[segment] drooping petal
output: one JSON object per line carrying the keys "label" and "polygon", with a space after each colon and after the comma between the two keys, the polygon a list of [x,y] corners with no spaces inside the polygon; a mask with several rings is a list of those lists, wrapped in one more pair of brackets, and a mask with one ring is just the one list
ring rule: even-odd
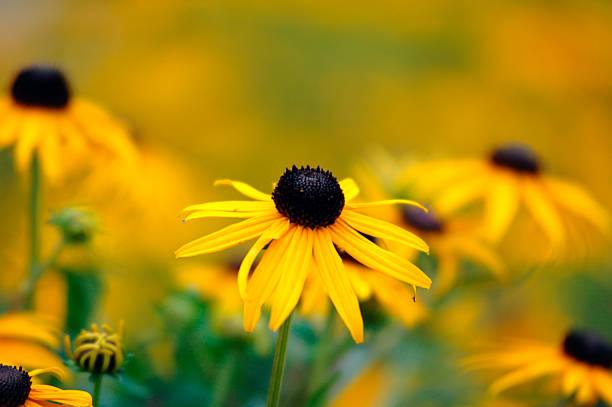
{"label": "drooping petal", "polygon": [[320,278],[327,292],[339,315],[349,330],[356,343],[361,343],[363,340],[363,322],[358,301],[341,259],[333,245],[332,236],[326,228],[321,228],[315,231],[314,252],[315,259]]}
{"label": "drooping petal", "polygon": [[243,299],[246,298],[246,292],[248,276],[250,272],[253,263],[258,255],[270,241],[281,238],[289,229],[290,223],[288,219],[283,217],[272,223],[269,227],[257,240],[249,250],[241,263],[238,274],[238,286],[240,294]]}
{"label": "drooping petal", "polygon": [[334,224],[328,227],[331,232],[334,243],[350,254],[355,259],[366,266],[371,268],[388,274],[393,277],[405,282],[421,287],[428,288],[431,286],[431,279],[416,266],[408,261],[395,254],[380,247],[367,239],[353,229],[339,218]]}
{"label": "drooping petal", "polygon": [[489,187],[486,174],[479,174],[472,178],[464,181],[459,181],[443,190],[435,200],[433,205],[437,213],[443,216],[446,216],[484,196]]}
{"label": "drooping petal", "polygon": [[608,231],[610,224],[610,217],[606,210],[585,190],[576,184],[560,180],[555,178],[548,177],[543,179],[546,184],[546,188],[554,198],[557,204],[574,213],[586,219],[602,231]]}
{"label": "drooping petal", "polygon": [[291,313],[296,306],[302,292],[305,281],[311,268],[311,263],[313,256],[312,248],[313,244],[313,231],[306,227],[296,226],[296,231],[284,256],[285,260],[283,263],[282,274],[275,290],[273,297],[269,326],[273,330],[277,330]]}
{"label": "drooping petal", "polygon": [[419,236],[391,223],[362,214],[353,210],[347,209],[342,212],[341,217],[352,227],[360,232],[379,238],[397,242],[427,253],[429,252],[429,247]]}
{"label": "drooping petal", "polygon": [[518,192],[516,180],[510,177],[504,177],[499,179],[488,188],[490,188],[486,195],[485,204],[485,232],[488,239],[493,242],[499,242],[508,229],[516,214],[519,204],[520,196]]}
{"label": "drooping petal", "polygon": [[210,253],[220,251],[237,245],[256,238],[264,232],[270,225],[270,224],[281,216],[277,214],[272,215],[258,216],[229,226],[188,243],[176,250],[175,254],[177,258],[184,257],[189,257],[201,254]]}
{"label": "drooping petal", "polygon": [[24,122],[21,136],[17,139],[17,143],[15,149],[15,158],[16,166],[20,172],[26,171],[32,159],[33,154],[37,147],[40,139],[40,127],[37,119],[31,118]]}
{"label": "drooping petal", "polygon": [[237,191],[250,198],[261,201],[271,201],[272,199],[270,194],[266,194],[243,182],[225,179],[215,181],[214,186],[223,185],[229,185],[236,189]]}
{"label": "drooping petal", "polygon": [[544,359],[515,370],[503,376],[491,384],[490,389],[493,394],[497,394],[509,388],[538,378],[560,370],[563,366],[563,362],[558,359]]}
{"label": "drooping petal", "polygon": [[349,178],[345,178],[339,182],[339,184],[343,192],[345,198],[345,202],[348,202],[354,199],[359,193],[359,188],[353,179]]}
{"label": "drooping petal", "polygon": [[547,196],[541,185],[530,179],[525,179],[523,185],[523,199],[527,208],[532,215],[534,219],[542,228],[548,237],[553,247],[557,249],[564,243],[565,237],[565,233],[562,221],[557,210],[551,200],[550,196]]}
{"label": "drooping petal", "polygon": [[53,386],[45,385],[33,384],[28,398],[41,405],[46,406],[57,406],[58,404],[73,407],[88,407],[92,406],[92,399],[90,394],[86,392],[77,390],[63,390]]}
{"label": "drooping petal", "polygon": [[272,241],[253,273],[247,285],[246,296],[244,300],[244,308],[243,319],[244,327],[247,332],[252,332],[259,318],[263,304],[270,298],[276,287],[283,271],[284,255],[290,242],[291,242],[297,228],[293,227],[280,239]]}
{"label": "drooping petal", "polygon": [[376,201],[364,203],[354,203],[346,204],[345,208],[356,209],[362,209],[373,208],[381,206],[401,204],[419,207],[420,208],[426,211],[429,211],[424,206],[419,203],[415,201],[403,199],[392,199],[390,200]]}

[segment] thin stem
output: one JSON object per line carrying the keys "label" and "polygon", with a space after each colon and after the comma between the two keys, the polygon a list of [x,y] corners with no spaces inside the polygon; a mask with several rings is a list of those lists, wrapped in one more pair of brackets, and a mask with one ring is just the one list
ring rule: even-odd
{"label": "thin stem", "polygon": [[30,176],[30,206],[29,210],[30,232],[29,270],[29,280],[31,280],[40,273],[39,268],[40,270],[39,258],[40,254],[39,219],[41,191],[40,167],[38,155],[35,153],[32,158]]}
{"label": "thin stem", "polygon": [[220,373],[217,378],[214,389],[213,397],[211,407],[219,407],[223,406],[227,399],[231,386],[232,378],[237,365],[238,358],[238,354],[236,350],[230,350],[230,351],[223,362]]}
{"label": "thin stem", "polygon": [[289,339],[292,315],[290,315],[283,324],[280,329],[277,339],[273,364],[268,396],[267,407],[278,407],[279,402],[286,357],[287,347]]}
{"label": "thin stem", "polygon": [[306,395],[311,399],[313,396],[324,382],[325,380],[325,376],[329,363],[330,352],[333,339],[334,330],[336,319],[335,311],[331,309],[327,316],[323,332],[316,349]]}
{"label": "thin stem", "polygon": [[92,398],[94,407],[99,407],[99,401],[101,393],[103,374],[95,374],[94,377],[94,387],[93,394]]}

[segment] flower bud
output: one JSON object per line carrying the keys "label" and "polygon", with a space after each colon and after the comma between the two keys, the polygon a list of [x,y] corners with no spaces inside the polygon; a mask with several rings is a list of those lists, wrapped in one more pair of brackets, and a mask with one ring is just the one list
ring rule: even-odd
{"label": "flower bud", "polygon": [[66,244],[82,244],[90,241],[97,228],[97,222],[93,215],[80,209],[69,207],[61,210],[52,215],[49,223],[57,227],[60,231]]}
{"label": "flower bud", "polygon": [[97,374],[105,373],[110,374],[116,373],[121,367],[125,359],[123,341],[123,322],[121,322],[118,334],[113,329],[106,325],[102,325],[101,329],[95,324],[91,324],[90,331],[82,330],[74,342],[74,353],[72,349],[69,336],[66,336],[64,343],[67,356],[83,370]]}

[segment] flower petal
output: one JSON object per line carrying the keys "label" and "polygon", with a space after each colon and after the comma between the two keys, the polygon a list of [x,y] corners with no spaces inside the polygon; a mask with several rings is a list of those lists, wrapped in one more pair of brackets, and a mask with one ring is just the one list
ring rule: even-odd
{"label": "flower petal", "polygon": [[490,186],[490,191],[486,194],[485,207],[485,233],[487,238],[493,242],[498,242],[503,236],[508,229],[511,222],[515,216],[519,205],[519,201],[520,197],[517,188],[516,180],[506,177],[509,179],[500,179]]}
{"label": "flower petal", "polygon": [[266,194],[243,182],[226,179],[214,181],[214,186],[223,185],[229,185],[235,188],[237,191],[250,198],[261,201],[271,201],[272,199],[270,194]]}
{"label": "flower petal", "polygon": [[553,204],[550,197],[547,196],[541,185],[530,179],[525,179],[523,185],[523,199],[527,207],[534,219],[542,228],[549,238],[553,248],[558,249],[564,243],[565,237],[565,233],[561,219],[557,210]]}
{"label": "flower petal", "polygon": [[241,263],[238,274],[238,286],[241,297],[246,299],[246,292],[248,276],[251,270],[252,265],[258,255],[270,241],[281,238],[289,229],[290,223],[288,219],[283,217],[272,223],[269,227],[257,240],[249,250]]}
{"label": "flower petal", "polygon": [[210,253],[220,251],[237,245],[256,238],[264,232],[270,225],[270,224],[281,216],[277,214],[258,216],[226,227],[218,231],[207,235],[186,244],[175,251],[176,258],[195,256],[201,254]]}
{"label": "flower petal", "polygon": [[345,178],[339,182],[339,184],[343,192],[345,198],[345,202],[348,202],[354,199],[359,193],[359,188],[353,179],[349,178]]}
{"label": "flower petal", "polygon": [[419,236],[391,223],[368,216],[357,212],[353,210],[344,210],[340,217],[355,229],[361,232],[372,236],[397,242],[427,253],[429,253],[429,247]]}
{"label": "flower petal", "polygon": [[365,203],[356,203],[346,204],[345,208],[354,209],[359,209],[372,208],[381,206],[401,204],[409,205],[419,207],[427,212],[429,210],[419,203],[415,201],[403,199],[392,199],[390,200],[376,201]]}
{"label": "flower petal", "polygon": [[315,231],[314,252],[315,260],[321,281],[325,288],[339,315],[349,330],[356,343],[361,343],[363,340],[363,321],[359,307],[359,303],[341,259],[333,245],[332,237],[327,229],[322,228]]}
{"label": "flower petal", "polygon": [[312,250],[313,244],[313,231],[306,227],[296,226],[296,230],[294,235],[285,254],[282,268],[283,272],[274,293],[269,326],[273,330],[277,330],[292,312],[300,298],[304,285],[306,279],[311,268],[311,264],[313,256]]}
{"label": "flower petal", "polygon": [[366,266],[385,273],[397,279],[420,287],[429,288],[431,285],[431,279],[416,266],[403,258],[389,251],[383,249],[370,241],[357,232],[339,218],[334,224],[328,227],[331,232],[334,243],[346,251],[355,259]]}

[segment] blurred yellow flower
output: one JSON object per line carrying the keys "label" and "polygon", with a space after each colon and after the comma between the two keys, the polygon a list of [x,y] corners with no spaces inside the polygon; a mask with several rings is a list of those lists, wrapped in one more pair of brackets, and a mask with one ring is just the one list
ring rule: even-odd
{"label": "blurred yellow flower", "polygon": [[31,313],[11,313],[0,316],[0,363],[23,366],[27,368],[36,368],[53,365],[62,366],[62,360],[51,350],[59,348],[59,329],[52,323]]}
{"label": "blurred yellow flower", "polygon": [[[418,164],[408,169],[406,177],[413,181],[419,193],[434,196],[433,207],[443,216],[456,211],[478,201],[484,201],[484,234],[491,242],[498,242],[506,233],[522,203],[543,231],[550,242],[553,252],[558,252],[566,242],[568,236],[567,217],[571,214],[583,219],[602,231],[608,231],[609,219],[607,212],[579,185],[544,173],[540,159],[527,147],[519,144],[505,146],[497,149],[486,159],[447,160]],[[416,173],[429,176],[417,178]]]}
{"label": "blurred yellow flower", "polygon": [[60,180],[67,174],[88,167],[92,156],[104,156],[108,158],[123,160],[130,160],[134,154],[134,149],[128,137],[126,129],[103,110],[88,101],[72,97],[69,85],[63,74],[55,68],[44,66],[32,66],[19,71],[11,86],[10,94],[0,99],[0,148],[14,146],[15,165],[21,173],[27,169],[35,154],[39,155],[45,176],[52,182]]}
{"label": "blurred yellow flower", "polygon": [[551,344],[526,341],[517,341],[509,344],[502,350],[473,356],[465,360],[466,365],[475,368],[495,368],[510,371],[490,385],[491,393],[497,394],[511,387],[546,376],[554,376],[560,380],[560,391],[564,396],[573,397],[578,404],[585,405],[593,405],[600,399],[612,404],[612,345],[594,333],[586,331],[571,331],[566,336],[561,344]]}
{"label": "blurred yellow flower", "polygon": [[8,365],[0,364],[0,404],[3,407],[54,407],[58,406],[79,407],[92,407],[92,398],[90,394],[86,392],[77,390],[65,390],[52,386],[32,383],[32,378],[47,373],[53,373],[62,378],[62,370],[58,368],[48,368],[29,371],[23,370],[22,367],[16,367]]}
{"label": "blurred yellow flower", "polygon": [[[244,325],[246,331],[252,332],[258,320],[264,303],[271,302],[270,328],[276,331],[293,311],[301,295],[306,279],[315,270],[338,312],[356,342],[363,342],[363,323],[357,297],[334,244],[368,267],[415,286],[429,288],[432,282],[420,269],[403,258],[376,245],[359,233],[399,242],[423,251],[428,251],[428,247],[419,237],[394,225],[360,213],[361,208],[398,204],[419,205],[412,201],[392,200],[361,204],[349,203],[360,191],[351,178],[338,182],[331,172],[316,168],[294,166],[282,175],[270,196],[241,182],[224,180],[217,183],[230,185],[256,201],[231,201],[206,203],[185,208],[190,214],[184,220],[211,217],[248,218],[248,219],[186,244],[176,251],[176,257],[187,257],[220,251],[253,239],[257,239],[242,261],[238,275],[238,283],[240,294],[244,301]],[[249,280],[251,268],[258,255],[267,245],[268,247]]]}

